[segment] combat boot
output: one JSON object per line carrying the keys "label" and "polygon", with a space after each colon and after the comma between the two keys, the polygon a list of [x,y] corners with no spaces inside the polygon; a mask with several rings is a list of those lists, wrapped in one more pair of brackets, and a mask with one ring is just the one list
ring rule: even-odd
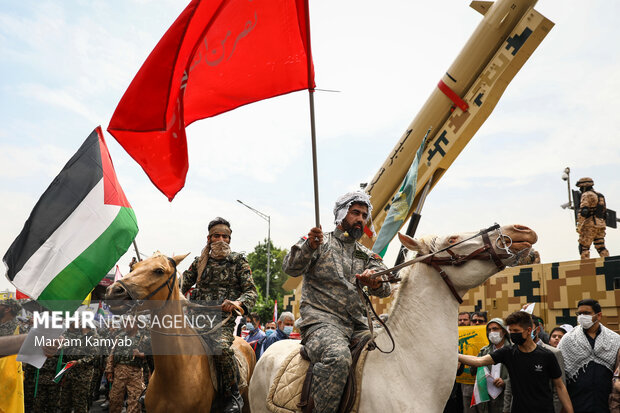
{"label": "combat boot", "polygon": [[240,394],[237,385],[234,383],[231,387],[231,394],[225,400],[225,405],[223,413],[241,413],[244,405],[243,399]]}

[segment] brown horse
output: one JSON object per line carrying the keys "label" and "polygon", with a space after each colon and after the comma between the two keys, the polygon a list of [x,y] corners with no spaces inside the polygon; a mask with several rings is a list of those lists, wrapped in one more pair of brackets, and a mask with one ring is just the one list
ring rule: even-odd
{"label": "brown horse", "polygon": [[[201,339],[192,328],[181,326],[169,328],[153,325],[151,329],[151,340],[155,369],[150,378],[145,400],[147,412],[209,412],[215,399],[216,391],[211,378],[209,360],[205,353]],[[173,320],[183,316],[183,307],[187,302],[180,293],[176,275],[176,267],[188,254],[169,258],[159,252],[151,257],[134,265],[133,270],[123,278],[121,282],[116,282],[107,289],[105,298],[111,305],[112,312],[126,312],[131,306],[123,304],[135,300],[145,300],[140,304],[135,304],[137,310],[150,309],[151,315],[163,319]],[[247,342],[237,336],[232,346],[239,349],[248,362],[248,384],[256,362],[255,354]],[[246,388],[241,391],[244,401],[244,412],[250,412]],[[148,303],[154,304],[149,308]]]}

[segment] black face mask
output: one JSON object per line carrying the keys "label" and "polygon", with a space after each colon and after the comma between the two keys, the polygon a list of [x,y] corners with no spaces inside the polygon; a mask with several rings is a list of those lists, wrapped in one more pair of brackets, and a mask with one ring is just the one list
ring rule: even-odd
{"label": "black face mask", "polygon": [[522,336],[522,333],[510,333],[510,338],[512,342],[516,345],[523,345],[526,341],[527,339]]}

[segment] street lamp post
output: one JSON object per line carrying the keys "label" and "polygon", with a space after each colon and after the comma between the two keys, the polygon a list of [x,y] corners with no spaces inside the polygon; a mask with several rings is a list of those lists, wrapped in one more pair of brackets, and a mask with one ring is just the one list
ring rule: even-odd
{"label": "street lamp post", "polygon": [[266,282],[266,286],[265,301],[268,302],[269,300],[270,271],[270,263],[271,259],[270,252],[270,216],[263,213],[255,209],[244,203],[240,200],[236,200],[238,202],[254,212],[255,213],[262,218],[267,221],[268,225],[268,229],[267,252],[267,267]]}

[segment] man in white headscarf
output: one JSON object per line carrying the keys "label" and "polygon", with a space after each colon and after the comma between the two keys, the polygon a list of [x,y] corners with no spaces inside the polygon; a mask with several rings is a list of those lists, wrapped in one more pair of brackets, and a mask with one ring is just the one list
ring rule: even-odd
{"label": "man in white headscarf", "polygon": [[301,320],[298,325],[306,351],[314,366],[313,371],[312,392],[316,413],[337,411],[352,360],[349,345],[351,339],[368,329],[363,303],[356,290],[356,280],[367,287],[370,294],[384,298],[391,293],[390,285],[373,276],[374,272],[386,269],[381,257],[357,242],[367,226],[372,232],[372,225],[368,225],[372,208],[369,195],[360,191],[345,194],[337,200],[334,209],[336,229],[324,235],[321,228],[311,228],[308,235],[295,244],[284,259],[283,270],[292,277],[303,276],[302,296],[300,306]]}

